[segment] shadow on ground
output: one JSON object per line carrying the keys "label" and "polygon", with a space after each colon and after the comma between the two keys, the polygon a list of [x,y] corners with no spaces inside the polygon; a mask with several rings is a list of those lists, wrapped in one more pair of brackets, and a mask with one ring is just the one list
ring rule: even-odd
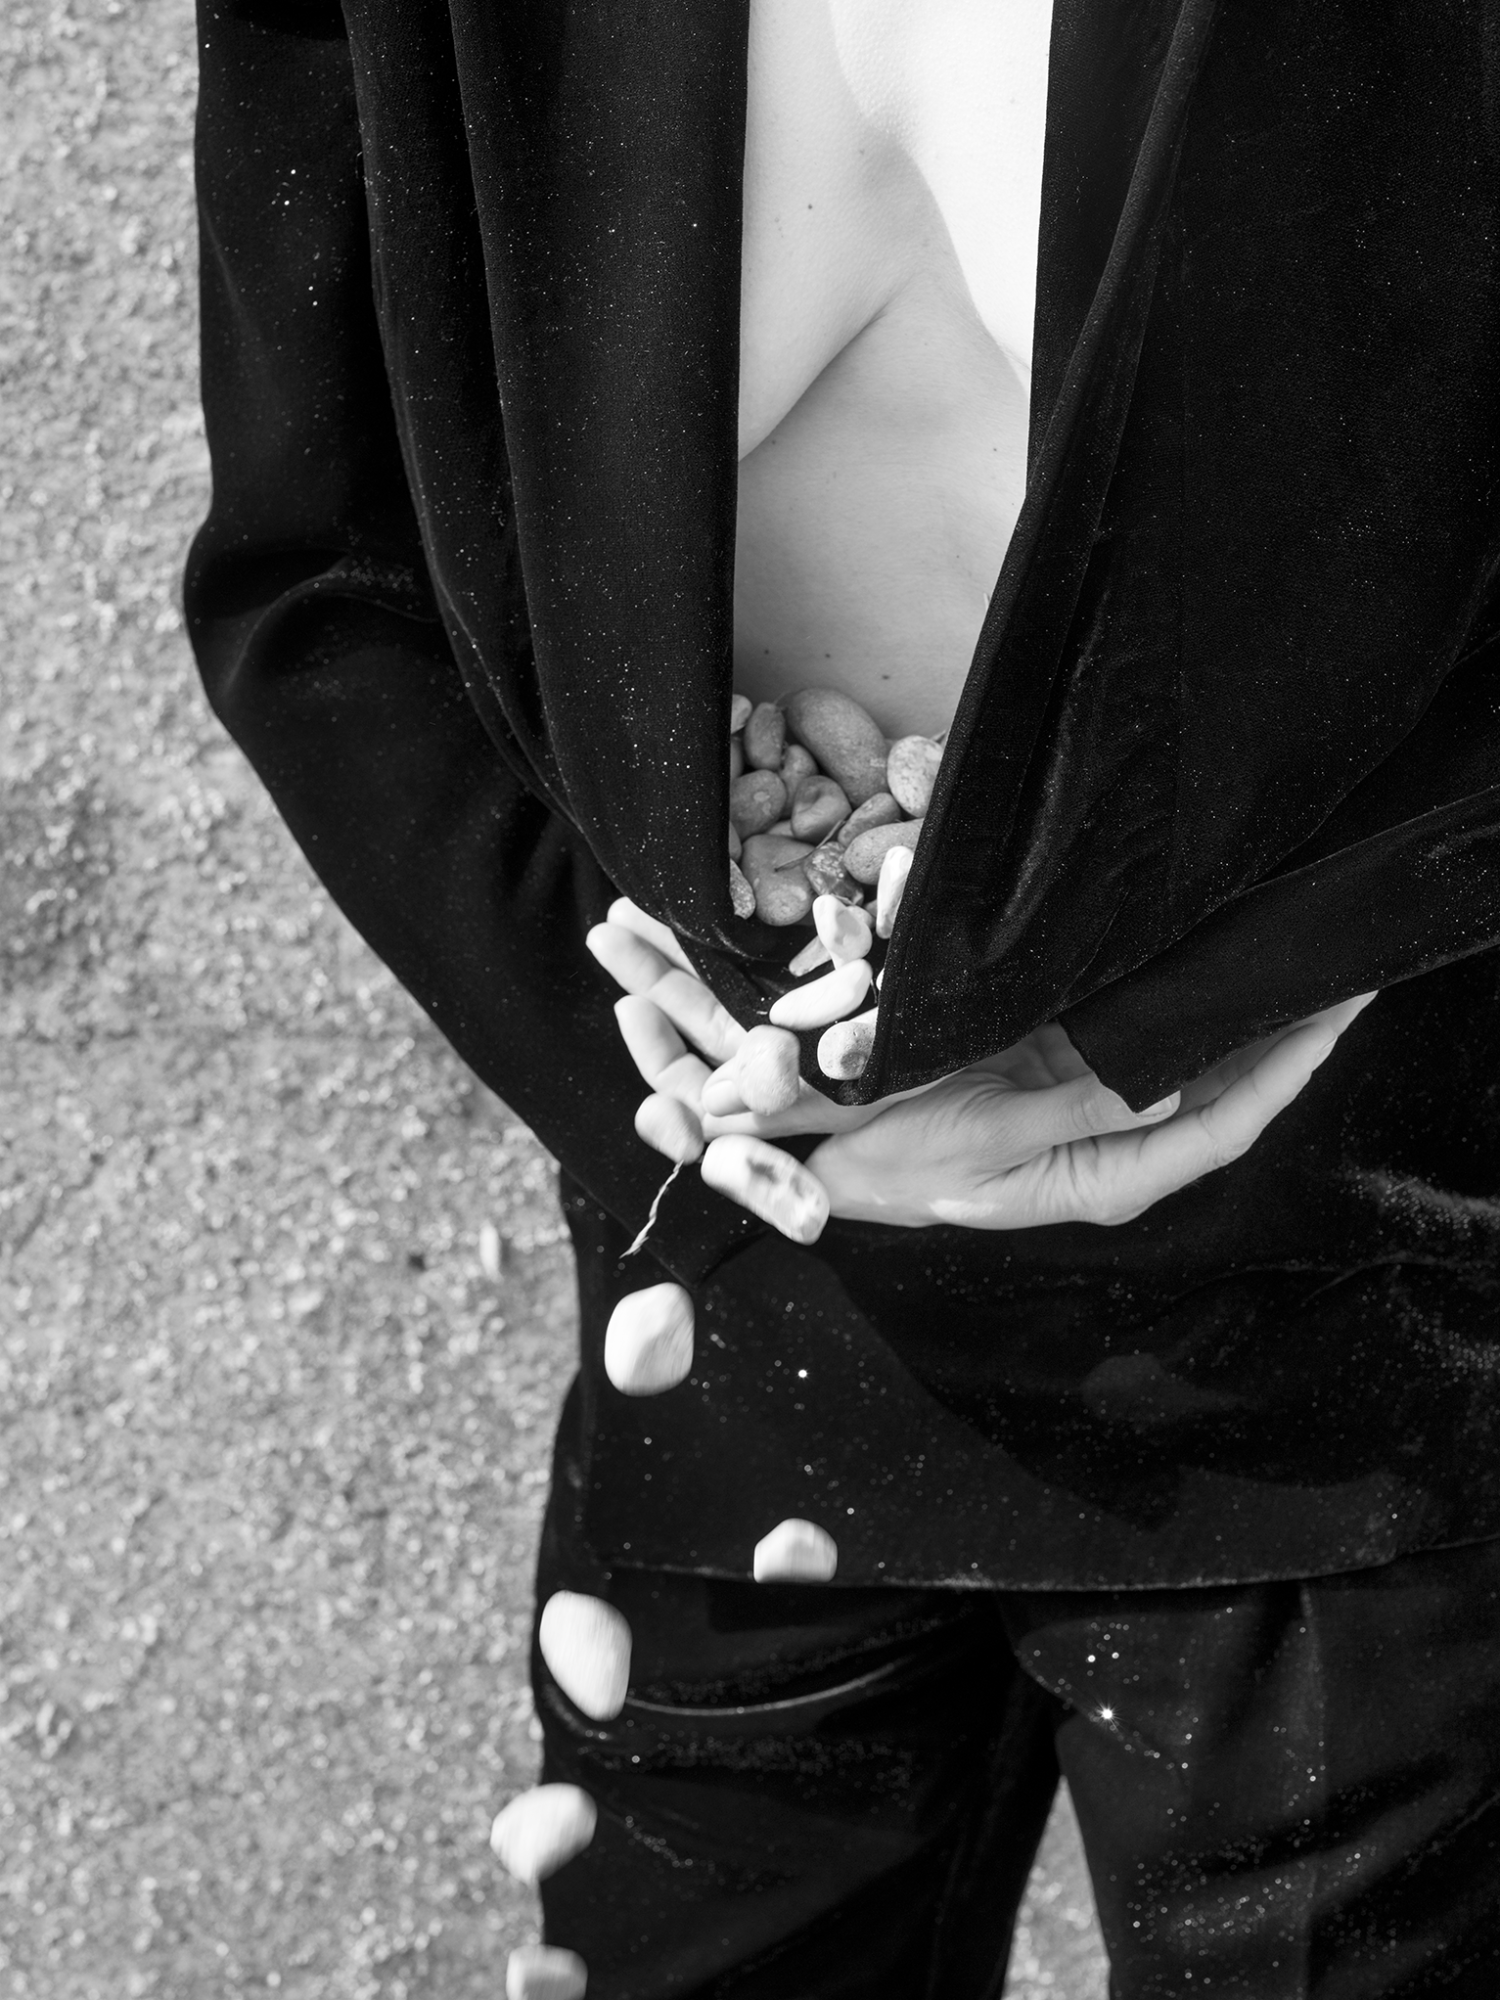
{"label": "shadow on ground", "polygon": [[[14,2000],[200,2000],[251,1992],[308,2000],[495,2000],[508,1946],[532,1934],[533,1910],[486,1853],[491,1814],[534,1773],[535,1733],[524,1678],[531,1559],[551,1424],[571,1362],[570,1274],[544,1153],[456,1059],[329,907],[197,695],[174,601],[182,551],[207,495],[193,353],[189,168],[193,46],[186,0],[12,3],[0,24],[12,112],[3,157],[4,593],[0,795],[0,1968]],[[1069,1814],[1056,1815],[1018,1942],[1011,1995],[1099,2000],[1104,1978]],[[499,1231],[499,1274],[477,1251],[484,1224]]]}

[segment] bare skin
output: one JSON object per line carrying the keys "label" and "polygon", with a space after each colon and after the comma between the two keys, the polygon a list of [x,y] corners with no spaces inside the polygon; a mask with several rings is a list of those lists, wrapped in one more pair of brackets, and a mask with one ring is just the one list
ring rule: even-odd
{"label": "bare skin", "polygon": [[866,703],[890,734],[940,731],[951,718],[1023,496],[1050,0],[755,0],[752,4],[742,263],[739,525],[736,565],[736,683],[763,700],[806,684],[836,685]]}

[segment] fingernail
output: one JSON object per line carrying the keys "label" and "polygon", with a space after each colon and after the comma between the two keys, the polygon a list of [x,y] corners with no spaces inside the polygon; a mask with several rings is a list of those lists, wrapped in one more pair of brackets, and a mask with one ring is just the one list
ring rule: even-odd
{"label": "fingernail", "polygon": [[1144,1119],[1162,1119],[1176,1110],[1180,1102],[1181,1094],[1179,1090],[1148,1107],[1138,1115]]}

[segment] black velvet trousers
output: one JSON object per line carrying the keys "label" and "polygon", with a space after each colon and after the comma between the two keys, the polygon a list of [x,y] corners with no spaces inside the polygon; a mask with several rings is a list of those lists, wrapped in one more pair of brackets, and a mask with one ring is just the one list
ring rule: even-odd
{"label": "black velvet trousers", "polygon": [[600,1807],[593,1844],[544,1885],[547,1938],[584,1956],[591,2000],[998,2000],[1017,1908],[1059,1776],[1066,1776],[1079,1817],[1118,2000],[1205,1994],[1255,2000],[1380,2000],[1439,1993],[1493,2000],[1500,1994],[1500,1541],[1420,1553],[1376,1569],[1325,1577],[1196,1590],[1029,1592],[766,1586],[662,1572],[600,1570],[578,1534],[576,1398],[564,1418],[539,1572],[538,1603],[559,1587],[604,1594],[629,1618],[634,1642],[631,1695],[618,1719],[601,1725],[578,1713],[534,1658],[547,1778],[581,1784]]}

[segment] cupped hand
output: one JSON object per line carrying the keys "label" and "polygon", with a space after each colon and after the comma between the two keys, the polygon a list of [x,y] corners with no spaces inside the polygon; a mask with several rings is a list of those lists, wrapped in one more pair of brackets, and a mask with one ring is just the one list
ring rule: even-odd
{"label": "cupped hand", "polygon": [[[1159,1105],[1136,1114],[1092,1073],[1059,1025],[1050,1024],[999,1055],[921,1089],[859,1107],[838,1106],[795,1077],[796,1038],[782,1030],[741,1028],[692,971],[668,930],[623,901],[589,937],[590,948],[630,996],[616,1007],[623,1036],[653,1094],[636,1119],[641,1136],[675,1159],[701,1157],[704,1179],[798,1241],[814,1241],[827,1215],[915,1228],[941,1223],[1006,1230],[1069,1221],[1111,1225],[1129,1221],[1165,1196],[1240,1157],[1293,1100],[1373,994],[1344,1001],[1241,1051]],[[807,1133],[826,1135],[803,1168],[771,1141]],[[768,1108],[752,1108],[743,1085],[745,1068],[772,1079]]]}

